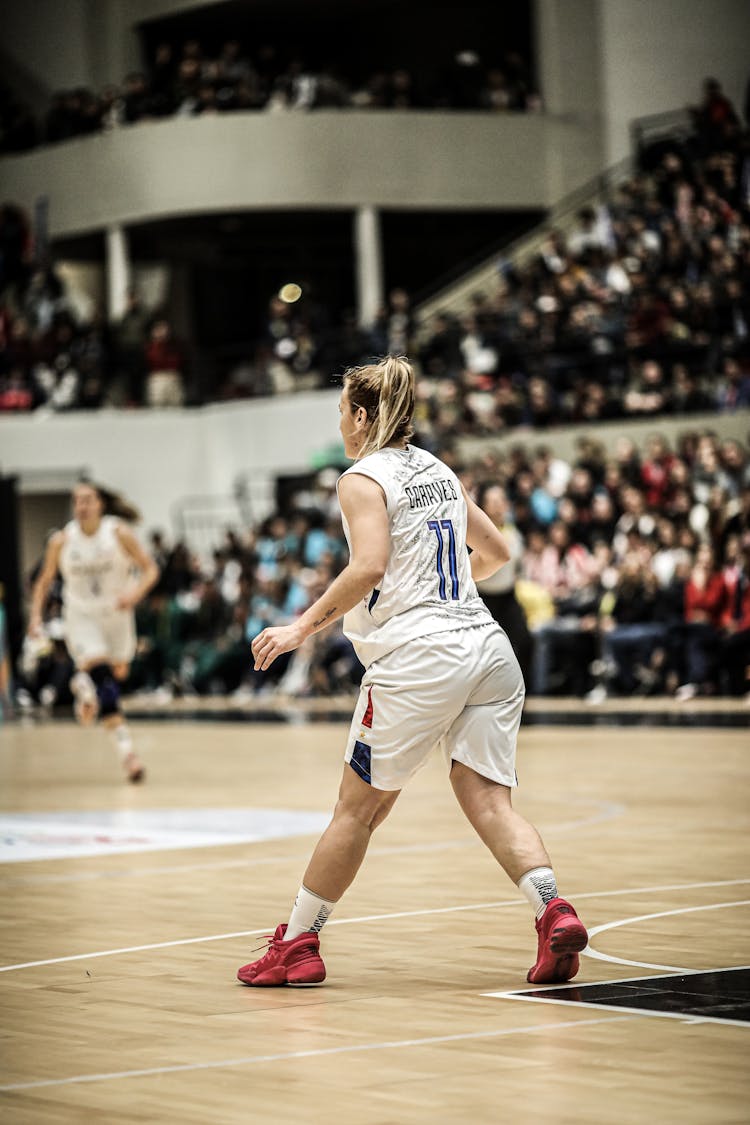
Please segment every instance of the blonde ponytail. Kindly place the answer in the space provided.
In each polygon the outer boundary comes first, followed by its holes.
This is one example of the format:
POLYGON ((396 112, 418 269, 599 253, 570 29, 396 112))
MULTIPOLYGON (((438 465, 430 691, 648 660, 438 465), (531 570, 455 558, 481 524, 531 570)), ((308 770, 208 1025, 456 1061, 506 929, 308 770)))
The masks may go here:
POLYGON ((409 440, 413 434, 412 418, 415 404, 415 377, 412 367, 406 356, 385 356, 378 363, 349 369, 344 373, 344 384, 347 389, 350 404, 364 408, 370 424, 366 439, 358 454, 360 458, 377 451, 397 441, 409 440))

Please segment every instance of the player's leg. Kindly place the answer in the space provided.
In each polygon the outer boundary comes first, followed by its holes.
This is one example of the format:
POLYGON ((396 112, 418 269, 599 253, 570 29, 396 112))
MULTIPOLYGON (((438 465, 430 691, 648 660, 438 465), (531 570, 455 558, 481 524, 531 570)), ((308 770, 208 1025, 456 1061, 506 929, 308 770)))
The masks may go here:
POLYGON ((550 866, 549 856, 536 829, 512 807, 510 788, 480 775, 461 762, 454 760, 450 771, 450 780, 462 810, 481 839, 515 884, 531 869, 550 866))
POLYGON ((132 732, 123 712, 120 702, 121 685, 129 676, 129 663, 123 662, 117 662, 112 665, 112 671, 118 697, 118 708, 108 719, 102 719, 103 724, 110 734, 128 780, 132 783, 139 783, 145 779, 145 768, 133 745, 132 732))
POLYGON ((63 634, 65 643, 76 670, 70 680, 70 687, 73 697, 74 716, 82 726, 91 726, 96 721, 99 711, 99 704, 96 686, 88 673, 90 668, 107 661, 108 644, 100 622, 95 616, 84 613, 77 609, 70 609, 66 607, 63 613, 63 634))
POLYGON ((517 783, 515 767, 517 738, 524 698, 523 680, 507 637, 499 630, 489 635, 464 638, 460 643, 476 647, 473 663, 467 649, 466 665, 478 669, 476 686, 469 694, 466 707, 453 723, 445 738, 445 752, 450 764, 450 778, 460 806, 482 841, 533 906, 539 940, 537 960, 527 976, 532 983, 571 979, 579 969, 578 952, 586 945, 587 935, 572 906, 559 897, 555 877, 547 851, 536 829, 512 807, 511 793, 517 783))
POLYGON ((69 686, 73 696, 73 705, 75 718, 84 727, 92 726, 97 720, 99 713, 99 702, 97 688, 90 675, 90 669, 103 662, 106 658, 102 656, 95 656, 92 660, 77 664, 76 670, 71 678, 69 686))
POLYGON ((120 692, 120 683, 116 672, 117 668, 122 675, 123 664, 114 664, 105 659, 87 666, 83 674, 94 687, 96 693, 98 718, 102 726, 109 734, 128 781, 135 783, 142 781, 145 775, 144 767, 133 749, 132 738, 121 707, 120 692))
POLYGON ((394 805, 400 791, 384 791, 375 789, 360 778, 348 763, 344 769, 338 797, 331 822, 316 846, 303 879, 303 885, 320 898, 334 902, 338 901, 353 881, 365 856, 372 834, 377 826, 382 823, 394 805))
POLYGON ((332 820, 318 843, 306 871, 288 925, 278 927, 265 957, 239 970, 238 977, 243 983, 255 985, 302 983, 301 974, 310 982, 321 981, 326 973, 319 955, 318 933, 338 900, 353 880, 363 860, 374 829, 384 820, 407 781, 423 766, 439 738, 437 731, 446 730, 464 702, 453 698, 453 686, 460 675, 462 655, 446 650, 443 659, 433 662, 433 638, 421 638, 394 649, 364 674, 347 741, 343 778, 332 820), (286 969, 298 953, 304 960, 294 980, 286 969))
POLYGON ((384 791, 375 789, 359 777, 347 762, 344 767, 338 798, 331 821, 318 842, 306 870, 287 924, 278 926, 265 954, 258 960, 240 968, 237 975, 242 983, 254 986, 317 984, 325 979, 325 967, 319 952, 319 933, 338 901, 353 881, 365 856, 373 831, 385 818, 397 799, 399 791, 384 791))
POLYGON ((121 611, 109 618, 106 627, 106 633, 111 671, 111 679, 107 686, 113 704, 107 716, 102 715, 102 723, 109 733, 127 778, 131 783, 141 782, 145 777, 145 768, 134 748, 132 734, 121 706, 121 686, 128 677, 131 663, 135 654, 137 641, 134 614, 130 611, 121 611))
POLYGON ((510 788, 480 775, 461 762, 454 762, 451 771, 451 781, 460 806, 477 833, 498 862, 523 893, 534 909, 538 943, 537 959, 526 977, 532 983, 547 983, 570 980, 577 974, 579 966, 578 954, 588 941, 587 932, 570 903, 560 897, 549 856, 536 829, 512 808, 510 788))

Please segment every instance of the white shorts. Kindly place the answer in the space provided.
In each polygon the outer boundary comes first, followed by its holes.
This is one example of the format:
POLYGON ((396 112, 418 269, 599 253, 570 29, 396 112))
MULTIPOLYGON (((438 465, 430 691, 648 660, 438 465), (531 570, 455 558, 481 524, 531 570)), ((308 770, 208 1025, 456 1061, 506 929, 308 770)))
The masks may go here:
POLYGON ((134 615, 130 610, 101 612, 95 616, 73 609, 66 609, 63 615, 65 641, 71 656, 77 667, 85 666, 97 661, 115 664, 132 662, 136 650, 136 632, 134 615))
POLYGON ((441 745, 448 767, 455 759, 483 776, 509 787, 517 786, 515 767, 516 744, 525 694, 522 672, 506 634, 495 622, 480 626, 447 632, 410 641, 374 663, 365 671, 344 757, 361 778, 377 789, 388 791, 399 790, 424 765, 435 745, 441 745))

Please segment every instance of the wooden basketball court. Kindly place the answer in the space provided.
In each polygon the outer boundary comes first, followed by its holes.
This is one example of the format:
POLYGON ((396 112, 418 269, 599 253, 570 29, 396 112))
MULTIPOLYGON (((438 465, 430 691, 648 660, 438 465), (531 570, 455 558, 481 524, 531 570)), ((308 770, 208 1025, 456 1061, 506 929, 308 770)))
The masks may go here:
POLYGON ((735 1123, 748 1121, 749 976, 732 971, 750 965, 750 875, 747 864, 749 730, 744 726, 627 725, 603 712, 595 725, 577 724, 575 703, 558 707, 565 724, 530 723, 521 729, 517 807, 539 827, 554 861, 561 893, 573 900, 592 935, 573 989, 534 989, 524 979, 536 949, 531 909, 464 823, 438 757, 414 780, 376 835, 364 868, 322 934, 328 981, 319 988, 262 990, 240 986, 234 974, 288 911, 312 846, 331 808, 340 775, 346 725, 309 712, 229 723, 207 714, 134 719, 133 728, 149 772, 144 787, 127 787, 104 735, 63 720, 10 724, 0 729, 3 827, 1 988, 4 1017, 0 1114, 11 1125, 94 1122, 222 1123, 337 1120, 355 1125, 480 1122, 735 1123))

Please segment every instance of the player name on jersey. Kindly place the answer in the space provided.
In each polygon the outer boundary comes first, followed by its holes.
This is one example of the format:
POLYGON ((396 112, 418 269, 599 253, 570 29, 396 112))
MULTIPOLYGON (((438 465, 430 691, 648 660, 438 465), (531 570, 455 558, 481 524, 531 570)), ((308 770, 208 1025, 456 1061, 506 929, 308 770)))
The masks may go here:
POLYGON ((416 485, 406 486, 404 491, 409 499, 411 509, 427 507, 443 500, 457 500, 458 496, 453 482, 446 477, 438 480, 416 485))

